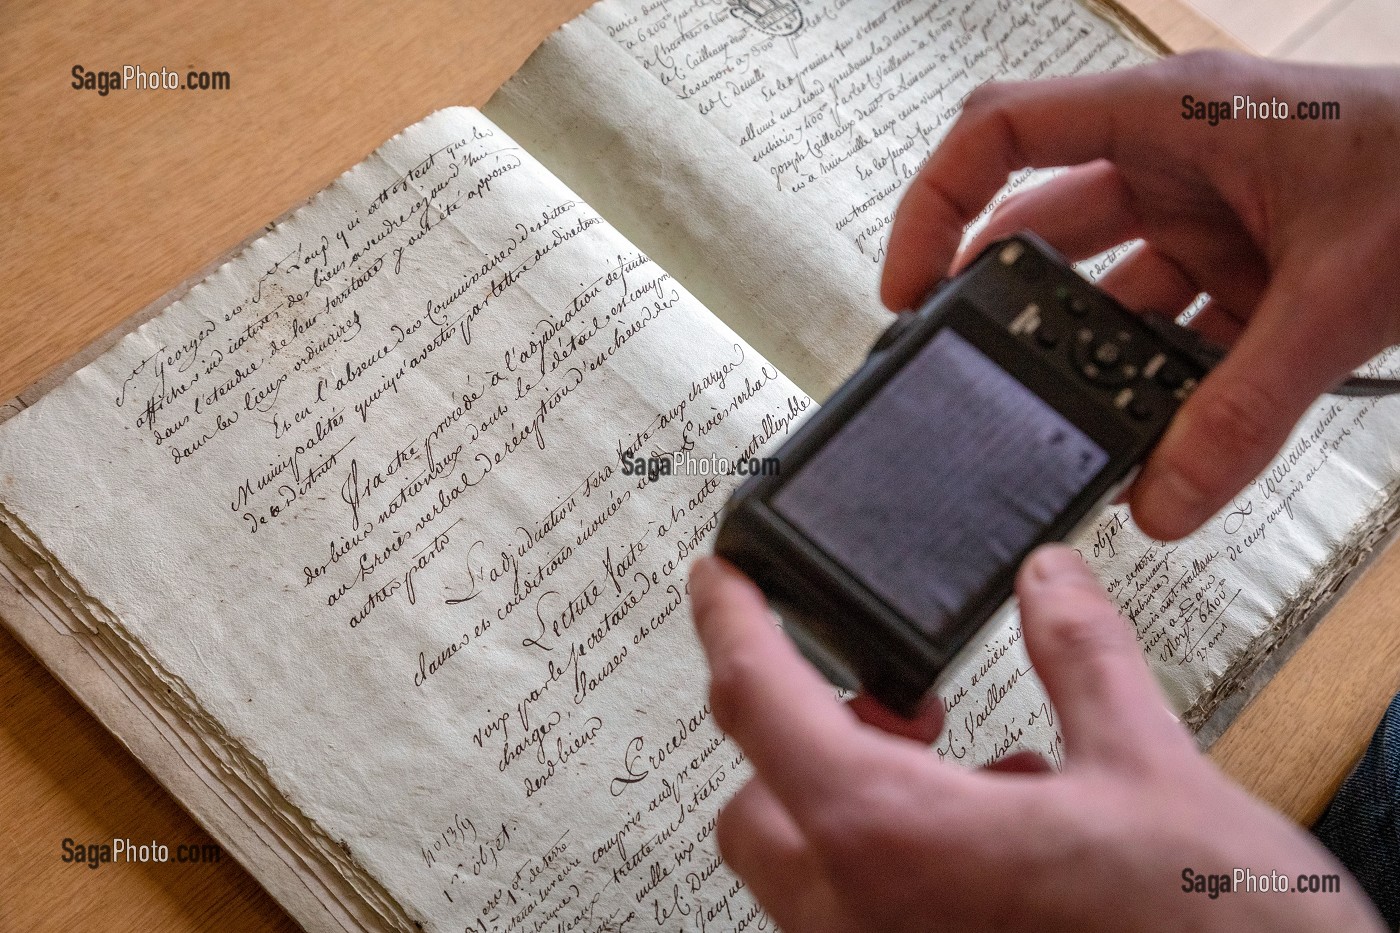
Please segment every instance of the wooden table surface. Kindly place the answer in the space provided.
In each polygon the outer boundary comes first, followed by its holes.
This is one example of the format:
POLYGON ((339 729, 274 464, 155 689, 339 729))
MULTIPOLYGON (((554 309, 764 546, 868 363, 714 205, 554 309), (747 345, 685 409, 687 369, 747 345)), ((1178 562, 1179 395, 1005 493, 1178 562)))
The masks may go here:
MULTIPOLYGON (((2 0, 0 15, 0 400, 11 397, 92 339, 327 183, 397 131, 443 105, 484 102, 553 28, 585 8, 588 0, 467 0, 396 3, 253 2, 207 6, 86 0, 2 0), (123 64, 230 72, 230 90, 99 94, 70 88, 72 68, 119 69, 123 64)), ((169 845, 210 841, 200 828, 11 636, 0 633, 0 930, 275 931, 296 926, 239 866, 110 865, 94 870, 61 862, 62 841, 154 840, 169 845)), ((1298 819, 1311 820, 1363 747, 1388 698, 1400 687, 1400 550, 1394 549, 1374 566, 1215 747, 1214 757, 1226 771, 1298 819)), ((1127 5, 1177 48, 1231 43, 1173 0, 1128 0, 1127 5)))

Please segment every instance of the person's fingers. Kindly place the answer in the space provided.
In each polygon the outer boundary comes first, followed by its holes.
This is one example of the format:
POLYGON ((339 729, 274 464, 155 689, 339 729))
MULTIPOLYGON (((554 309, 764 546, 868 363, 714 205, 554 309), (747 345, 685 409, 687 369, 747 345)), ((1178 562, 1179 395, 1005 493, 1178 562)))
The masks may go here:
POLYGON ((720 852, 726 863, 746 880, 770 909, 778 902, 785 902, 814 883, 818 866, 804 837, 780 802, 759 778, 753 778, 741 788, 721 810, 717 818, 716 836, 720 852))
POLYGON ((1080 761, 1128 761, 1163 752, 1173 754, 1185 737, 1166 711, 1161 692, 1148 668, 1130 625, 1121 617, 1079 555, 1063 545, 1049 545, 1032 552, 1017 577, 1017 587, 1023 631, 1029 657, 1059 717, 1069 767, 1080 761))
MULTIPOLYGON (((1223 348, 1228 348, 1236 341, 1244 326, 1234 315, 1212 299, 1207 299, 1187 323, 1190 328, 1197 331, 1209 341, 1223 348)), ((1113 501, 1113 505, 1123 505, 1131 502, 1136 489, 1136 485, 1142 478, 1140 474, 1133 484, 1119 491, 1113 501)))
POLYGON ((969 96, 956 123, 910 184, 896 211, 882 277, 881 298, 890 309, 899 310, 914 306, 946 272, 961 240, 963 229, 1005 183, 1011 172, 1024 167, 1072 166, 1112 156, 1116 148, 1136 143, 1135 134, 1159 132, 1160 123, 1123 121, 1116 114, 1150 112, 1168 92, 1164 86, 1143 77, 1143 68, 1099 75, 983 85, 969 96))
POLYGON ((1327 315, 1307 306, 1307 292, 1283 280, 1276 281, 1230 350, 1183 405, 1142 470, 1130 501, 1135 522, 1150 536, 1172 541, 1192 532, 1228 503, 1268 465, 1305 411, 1324 393, 1374 352, 1375 335, 1364 327, 1340 328, 1333 323, 1342 315, 1327 315))
POLYGON ((756 898, 782 929, 820 930, 835 922, 835 905, 831 887, 819 860, 782 804, 760 778, 755 778, 742 787, 721 810, 716 824, 716 835, 721 855, 729 866, 742 877, 756 898))
POLYGON ((1182 267, 1148 243, 1142 243, 1113 265, 1095 284, 1129 310, 1143 312, 1151 311, 1175 316, 1181 313, 1200 292, 1201 288, 1182 267))
POLYGON ((944 710, 942 701, 931 692, 914 717, 907 719, 895 713, 868 694, 858 694, 847 703, 849 709, 864 723, 885 732, 923 744, 930 744, 937 739, 943 728, 944 710))
POLYGON ((752 582, 722 559, 706 556, 691 564, 690 591, 696 628, 711 670, 710 704, 716 724, 742 747, 757 772, 799 820, 806 811, 817 810, 861 778, 860 757, 869 751, 872 733, 859 727, 852 713, 836 697, 833 688, 803 659, 787 637, 773 624, 763 595, 752 582))
POLYGON ((1088 258, 1141 235, 1141 225, 1127 185, 1117 167, 1102 159, 1074 167, 1035 187, 1016 194, 1004 201, 992 214, 987 223, 958 254, 951 269, 954 273, 992 243, 1024 229, 1033 231, 1072 263, 1088 258))

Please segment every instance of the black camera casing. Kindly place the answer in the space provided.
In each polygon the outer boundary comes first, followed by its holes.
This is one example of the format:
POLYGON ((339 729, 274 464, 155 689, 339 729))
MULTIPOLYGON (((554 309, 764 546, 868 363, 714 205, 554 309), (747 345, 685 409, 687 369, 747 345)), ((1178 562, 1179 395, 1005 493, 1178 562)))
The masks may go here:
POLYGON ((1165 430, 1178 407, 1206 372, 1202 364, 1164 333, 1177 325, 1136 315, 1093 286, 1043 242, 1026 232, 987 247, 961 274, 941 284, 918 310, 901 314, 875 344, 863 366, 797 428, 776 453, 779 470, 744 481, 725 506, 715 551, 747 573, 764 592, 803 652, 838 686, 865 691, 899 714, 911 716, 941 672, 1011 597, 1017 566, 1036 545, 1069 537, 1123 486, 1165 430), (946 328, 954 331, 1081 432, 1107 455, 1107 462, 1020 551, 987 573, 951 621, 940 620, 937 633, 902 611, 774 507, 774 499, 869 401, 946 328))

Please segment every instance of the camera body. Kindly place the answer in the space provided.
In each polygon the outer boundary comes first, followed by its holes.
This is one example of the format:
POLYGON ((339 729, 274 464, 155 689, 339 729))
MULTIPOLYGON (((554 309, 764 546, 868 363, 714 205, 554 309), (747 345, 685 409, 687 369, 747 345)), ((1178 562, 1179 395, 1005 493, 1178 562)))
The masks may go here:
POLYGON ((942 283, 918 310, 902 314, 876 342, 863 366, 777 450, 777 473, 749 478, 726 504, 715 550, 750 576, 764 591, 800 648, 838 686, 866 691, 900 714, 911 716, 940 673, 1010 598, 1018 565, 1035 545, 1069 537, 1123 487, 1206 370, 1167 330, 1176 326, 1132 314, 1077 274, 1060 256, 1032 235, 1024 233, 991 245, 957 277, 942 283))

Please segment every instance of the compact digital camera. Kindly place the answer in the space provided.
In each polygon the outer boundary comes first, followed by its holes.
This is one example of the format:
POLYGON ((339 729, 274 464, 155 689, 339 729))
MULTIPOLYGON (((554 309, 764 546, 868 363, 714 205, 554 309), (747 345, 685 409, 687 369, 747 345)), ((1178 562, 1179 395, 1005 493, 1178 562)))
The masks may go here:
POLYGON ((865 364, 777 450, 778 471, 746 480, 725 507, 715 550, 749 575, 767 595, 794 640, 835 685, 866 691, 900 714, 911 716, 939 674, 988 620, 1009 603, 1018 564, 1039 543, 1067 538, 1125 485, 1207 369, 1199 355, 1184 351, 1174 323, 1133 314, 1077 274, 1059 255, 1032 235, 1021 234, 990 246, 958 276, 943 283, 917 311, 903 313, 876 342, 865 364))

